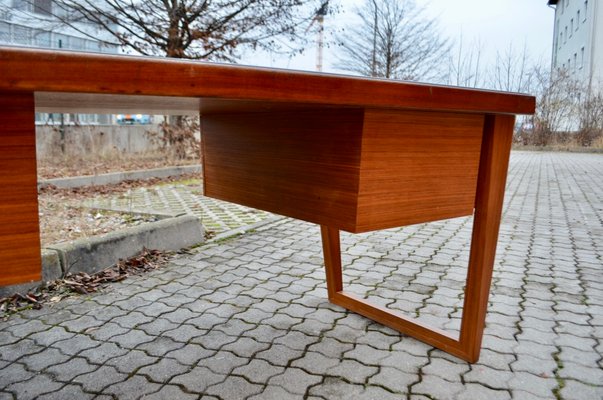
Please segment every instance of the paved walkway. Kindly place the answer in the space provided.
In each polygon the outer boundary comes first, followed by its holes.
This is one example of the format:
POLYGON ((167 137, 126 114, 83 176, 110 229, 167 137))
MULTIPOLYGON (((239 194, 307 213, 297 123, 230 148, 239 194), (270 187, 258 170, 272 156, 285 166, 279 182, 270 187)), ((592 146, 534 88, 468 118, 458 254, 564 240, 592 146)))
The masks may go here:
POLYGON ((202 180, 190 180, 192 181, 163 185, 158 185, 147 188, 138 188, 118 196, 108 198, 101 197, 88 201, 85 205, 86 207, 128 212, 175 215, 184 214, 194 215, 200 218, 206 231, 215 235, 262 222, 274 218, 274 214, 202 196, 200 186, 202 180))
MULTIPOLYGON (((318 227, 288 218, 233 239, 205 245, 190 255, 177 256, 168 267, 114 285, 110 292, 63 301, 50 308, 22 313, 0 323, 0 399, 111 399, 383 399, 603 399, 603 155, 534 153, 513 153, 486 331, 480 361, 473 366, 327 302, 318 227)), ((353 291, 447 329, 457 330, 471 223, 468 217, 360 235, 343 235, 346 282, 353 291)))

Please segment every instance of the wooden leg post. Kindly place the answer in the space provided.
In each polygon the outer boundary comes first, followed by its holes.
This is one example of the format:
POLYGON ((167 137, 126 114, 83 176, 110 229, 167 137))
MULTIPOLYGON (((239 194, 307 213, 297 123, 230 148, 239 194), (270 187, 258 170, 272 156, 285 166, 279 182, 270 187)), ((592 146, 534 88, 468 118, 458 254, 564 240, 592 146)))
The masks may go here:
POLYGON ((476 195, 475 211, 471 246, 460 336, 460 342, 467 354, 467 360, 471 362, 477 361, 479 357, 487 307, 503 203, 505 186, 515 118, 511 115, 486 115, 476 195))
POLYGON ((336 228, 321 226, 329 300, 333 303, 409 335, 470 362, 476 362, 479 357, 487 307, 503 200, 514 121, 514 116, 501 115, 493 116, 487 115, 485 121, 476 194, 474 222, 461 328, 459 338, 439 329, 430 327, 417 320, 396 311, 373 305, 365 300, 343 290, 339 232, 336 228))
POLYGON ((325 226, 321 226, 321 231, 327 284, 329 300, 334 301, 337 292, 341 292, 343 289, 341 257, 340 242, 339 230, 325 226))
POLYGON ((3 261, 0 270, 0 286, 39 280, 41 276, 41 264, 37 188, 34 99, 33 93, 8 92, 0 92, 0 183, 3 189, 0 193, 0 257, 3 261))

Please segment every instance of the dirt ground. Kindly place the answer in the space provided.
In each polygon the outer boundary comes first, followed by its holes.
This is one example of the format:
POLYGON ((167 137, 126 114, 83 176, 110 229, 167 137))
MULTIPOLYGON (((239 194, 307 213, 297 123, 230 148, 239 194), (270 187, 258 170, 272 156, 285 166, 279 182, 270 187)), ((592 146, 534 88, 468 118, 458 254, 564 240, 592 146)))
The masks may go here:
MULTIPOLYGON (((43 188, 38 192, 41 241, 43 247, 51 244, 69 241, 79 238, 108 233, 126 227, 138 225, 142 223, 154 221, 154 217, 125 213, 91 210, 80 206, 86 200, 100 196, 114 196, 134 188, 187 179, 191 177, 173 178, 123 182, 119 184, 73 189, 43 188)), ((176 160, 164 157, 158 154, 140 154, 132 155, 116 154, 102 157, 85 156, 77 158, 48 159, 38 160, 38 179, 44 179, 99 174, 111 172, 139 170, 172 166, 199 164, 199 159, 176 160)))

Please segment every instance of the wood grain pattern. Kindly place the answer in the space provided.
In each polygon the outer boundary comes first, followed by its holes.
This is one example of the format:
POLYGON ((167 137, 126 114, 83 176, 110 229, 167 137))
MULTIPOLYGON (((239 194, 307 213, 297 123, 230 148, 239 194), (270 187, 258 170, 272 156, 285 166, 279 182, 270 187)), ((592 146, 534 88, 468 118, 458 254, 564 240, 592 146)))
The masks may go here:
POLYGON ((0 258, 2 262, 0 269, 0 286, 39 280, 41 275, 41 261, 38 214, 34 116, 34 102, 33 93, 20 93, 0 92, 0 189, 0 249, 0 258))
POLYGON ((477 361, 479 357, 487 307, 503 203, 507 172, 512 141, 515 117, 504 115, 486 115, 483 140, 475 207, 475 212, 467 280, 463 310, 460 340, 466 349, 468 361, 473 362, 477 361))
POLYGON ((397 311, 371 304, 369 300, 358 297, 351 293, 345 292, 343 286, 339 230, 325 226, 321 226, 321 230, 323 246, 326 277, 329 299, 332 303, 340 306, 404 333, 464 359, 467 358, 466 350, 455 336, 439 329, 430 327, 418 320, 407 316, 397 311))
POLYGON ((511 114, 533 114, 536 104, 533 96, 403 82, 174 60, 8 48, 0 48, 0 186, 0 256, 4 261, 0 271, 0 285, 40 279, 40 257, 36 181, 34 114, 34 94, 42 111, 116 111, 131 109, 153 112, 201 111, 206 195, 321 224, 329 297, 335 303, 407 333, 469 361, 478 360, 497 240, 514 118, 511 114), (374 306, 343 291, 339 237, 339 229, 359 232, 470 214, 475 206, 475 218, 460 338, 456 338, 384 308, 374 306))
POLYGON ((362 121, 363 111, 356 109, 326 109, 289 112, 228 114, 206 115, 202 120, 204 187, 205 195, 319 224, 333 226, 353 231, 356 216, 362 121))
MULTIPOLYGON (((209 98, 236 100, 321 104, 386 108, 400 108, 502 113, 533 113, 536 101, 532 96, 395 81, 248 67, 203 63, 203 62, 79 53, 35 49, 0 48, 0 90, 112 94, 146 96, 163 96, 209 98)), ((79 99, 80 103, 95 101, 89 95, 79 99)))
POLYGON ((329 300, 334 303, 337 298, 337 293, 343 290, 341 255, 339 229, 329 227, 321 224, 321 234, 323 249, 327 286, 329 300))
POLYGON ((202 122, 204 149, 205 195, 356 233, 473 214, 483 119, 482 115, 411 111, 338 109, 302 110, 294 112, 249 113, 205 115, 202 122))
POLYGON ((365 114, 362 148, 361 168, 356 232, 364 232, 469 215, 473 213, 484 116, 475 114, 386 110, 368 109, 365 114))
MULTIPOLYGON (((506 115, 486 115, 483 121, 481 146, 479 156, 479 172, 474 197, 475 211, 471 247, 460 334, 457 338, 439 329, 432 328, 399 312, 371 304, 368 300, 360 298, 344 291, 342 280, 342 270, 338 229, 321 226, 328 291, 330 301, 347 309, 358 313, 399 331, 407 334, 472 363, 478 361, 480 353, 497 242, 515 117, 506 115)), ((447 148, 446 143, 438 147, 447 148)), ((390 165, 385 158, 384 165, 390 165)))

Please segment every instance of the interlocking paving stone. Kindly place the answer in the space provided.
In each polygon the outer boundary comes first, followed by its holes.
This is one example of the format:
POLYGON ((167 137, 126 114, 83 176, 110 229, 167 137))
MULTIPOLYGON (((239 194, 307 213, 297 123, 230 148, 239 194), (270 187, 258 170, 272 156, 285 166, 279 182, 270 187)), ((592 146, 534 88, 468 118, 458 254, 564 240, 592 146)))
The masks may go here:
POLYGON ((362 398, 362 394, 364 391, 364 386, 362 385, 350 383, 340 378, 330 377, 326 377, 321 384, 312 386, 309 391, 310 395, 318 396, 325 399, 342 399, 349 400, 362 398))
POLYGON ((280 386, 270 385, 266 386, 262 392, 249 398, 249 400, 281 400, 285 399, 294 400, 303 400, 311 398, 303 395, 295 395, 288 392, 280 386))
MULTIPOLYGON (((505 390, 496 390, 489 387, 478 384, 470 383, 464 385, 463 391, 456 396, 456 399, 461 400, 474 400, 478 399, 499 400, 505 400, 513 398, 509 392, 505 390)), ((521 393, 516 399, 524 400, 524 393, 521 393)))
POLYGON ((91 372, 77 376, 72 381, 76 383, 81 384, 85 391, 90 392, 100 392, 105 388, 113 385, 127 379, 128 375, 120 372, 114 367, 104 365, 91 372))
POLYGON ((0 389, 4 389, 8 386, 21 382, 26 381, 33 376, 31 372, 26 369, 25 365, 18 363, 11 363, 4 367, 0 371, 0 389))
POLYGON ((239 399, 242 400, 259 393, 263 392, 263 386, 261 385, 251 383, 243 378, 235 376, 229 376, 222 382, 211 386, 206 390, 208 394, 222 397, 222 398, 235 400, 239 399))
POLYGON ((549 377, 535 375, 524 372, 515 372, 514 375, 508 383, 509 388, 521 388, 531 394, 544 398, 549 397, 558 384, 554 376, 547 376, 549 377))
POLYGON ((373 366, 365 365, 355 360, 345 359, 334 367, 330 367, 327 374, 341 377, 351 382, 361 384, 366 383, 369 378, 378 373, 378 366, 373 366))
POLYGON ((390 390, 404 394, 408 393, 408 389, 411 384, 415 382, 417 378, 416 374, 405 373, 398 369, 390 367, 380 367, 379 372, 369 378, 368 383, 371 384, 386 387, 390 390))
POLYGON ((337 358, 332 358, 325 356, 320 353, 313 352, 307 351, 303 357, 295 360, 291 364, 292 366, 300 368, 311 374, 318 375, 325 375, 331 367, 337 366, 341 361, 337 358))
POLYGON ((321 382, 322 378, 317 375, 312 375, 299 368, 290 367, 286 369, 283 373, 272 377, 268 381, 269 384, 278 385, 282 387, 287 391, 294 394, 302 395, 306 393, 308 387, 315 385, 317 383, 321 382))
POLYGON ((577 381, 572 380, 568 380, 563 388, 560 392, 561 396, 564 400, 596 399, 603 398, 603 384, 595 385, 590 385, 577 381))
POLYGON ((190 371, 191 367, 181 364, 175 360, 170 358, 162 358, 157 363, 145 366, 137 370, 137 374, 146 376, 151 382, 162 383, 167 382, 177 375, 190 371))
POLYGON ((141 350, 152 356, 160 357, 170 351, 181 348, 185 346, 183 343, 177 342, 170 338, 159 336, 152 341, 141 344, 135 349, 141 350))
POLYGON ((100 346, 85 350, 79 353, 78 352, 78 356, 86 358, 90 363, 100 365, 104 363, 109 359, 123 355, 128 351, 120 347, 113 343, 104 343, 100 345, 100 346))
POLYGON ((194 367, 194 368, 185 374, 179 375, 172 379, 170 383, 184 386, 189 392, 204 393, 209 386, 222 382, 226 379, 227 375, 215 372, 206 367, 199 367, 194 367))
POLYGON ((144 400, 157 400, 172 399, 193 400, 198 398, 198 396, 194 394, 189 393, 185 393, 180 387, 172 385, 164 385, 160 390, 156 392, 151 394, 145 395, 144 400))
POLYGON ((112 397, 108 398, 116 398, 120 400, 131 400, 143 398, 151 393, 156 392, 163 386, 155 383, 149 382, 146 378, 139 375, 133 375, 120 382, 116 382, 105 388, 102 393, 112 397))
POLYGON ((6 389, 7 391, 19 394, 19 397, 31 399, 34 399, 43 394, 59 390, 63 387, 63 384, 52 380, 51 377, 44 374, 36 374, 31 377, 31 379, 9 385, 6 389))
POLYGON ((88 399, 92 399, 96 397, 94 394, 85 393, 81 387, 77 385, 65 385, 59 390, 44 394, 37 397, 38 400, 53 400, 76 399, 80 399, 84 400, 88 399))
MULTIPOLYGON (((38 395, 42 398, 190 398, 374 399, 603 399, 603 205, 603 155, 517 152, 512 155, 483 346, 480 361, 473 365, 327 302, 319 228, 303 222, 281 219, 240 236, 204 245, 175 257, 167 266, 113 285, 107 292, 70 299, 39 310, 28 310, 0 321, 0 397, 27 399, 38 395)), ((453 331, 459 328, 472 218, 455 219, 358 235, 342 234, 344 280, 358 295, 453 331)), ((154 192, 180 193, 183 189, 167 187, 154 192)))
POLYGON ((41 371, 50 366, 68 361, 70 357, 62 353, 58 350, 53 348, 47 348, 41 352, 21 358, 20 362, 26 365, 27 368, 32 371, 41 371))
POLYGON ((345 353, 344 357, 356 360, 363 364, 368 365, 379 365, 380 360, 385 358, 390 354, 389 350, 379 350, 372 347, 368 345, 361 344, 357 344, 355 348, 345 353))
POLYGON ((73 357, 64 363, 52 365, 44 371, 54 377, 57 381, 66 382, 70 382, 77 376, 91 372, 99 368, 97 365, 90 364, 86 359, 78 357, 73 357))
POLYGON ((28 355, 36 354, 44 350, 44 347, 38 345, 32 340, 28 339, 25 339, 0 347, 0 360, 13 362, 22 358, 28 355))

